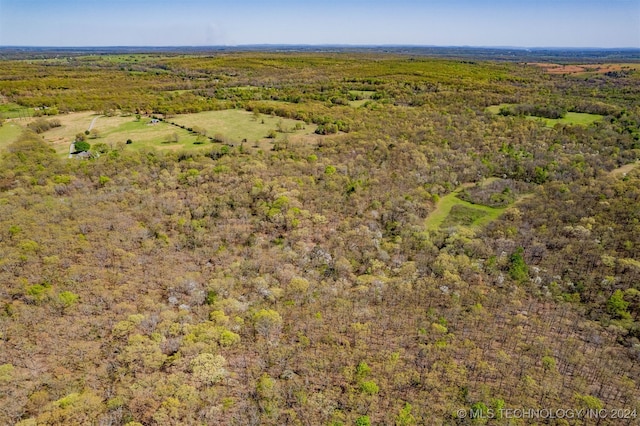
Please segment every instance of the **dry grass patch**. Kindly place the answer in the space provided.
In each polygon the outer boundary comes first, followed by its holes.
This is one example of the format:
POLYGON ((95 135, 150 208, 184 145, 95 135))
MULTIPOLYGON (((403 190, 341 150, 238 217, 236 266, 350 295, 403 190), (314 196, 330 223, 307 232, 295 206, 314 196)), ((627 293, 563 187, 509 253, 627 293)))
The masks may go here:
POLYGON ((530 63, 530 64, 541 68, 550 74, 581 74, 586 73, 603 74, 609 72, 628 70, 636 70, 640 69, 640 64, 623 64, 625 63, 617 64, 567 64, 567 65, 551 63, 530 63))

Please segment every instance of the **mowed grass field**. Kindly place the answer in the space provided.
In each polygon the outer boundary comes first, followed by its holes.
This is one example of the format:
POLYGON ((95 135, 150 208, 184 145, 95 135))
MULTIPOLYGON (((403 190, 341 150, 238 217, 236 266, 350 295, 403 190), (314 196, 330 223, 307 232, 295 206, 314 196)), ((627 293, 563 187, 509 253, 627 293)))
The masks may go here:
POLYGON ((143 117, 138 121, 135 116, 114 116, 110 117, 99 115, 89 112, 82 112, 56 116, 61 122, 62 126, 43 133, 44 139, 52 144, 56 151, 62 154, 68 154, 69 145, 78 133, 84 133, 93 123, 93 127, 98 133, 97 139, 87 135, 87 141, 91 144, 104 143, 113 148, 121 144, 125 144, 128 139, 132 139, 132 145, 127 145, 127 149, 137 149, 152 148, 174 150, 184 148, 190 148, 196 140, 196 136, 182 129, 163 122, 151 124, 151 118, 143 117))
POLYGON ((436 209, 427 218, 425 223, 427 230, 437 230, 443 226, 455 226, 460 225, 475 228, 480 228, 497 219, 507 208, 495 208, 472 203, 462 200, 457 197, 459 190, 458 190, 441 198, 438 202, 436 209))
POLYGON ((6 119, 13 118, 28 118, 33 116, 34 112, 33 108, 27 108, 14 103, 2 103, 0 106, 0 116, 6 119))
POLYGON ((18 124, 11 121, 7 121, 0 128, 0 149, 17 139, 24 129, 21 125, 18 124))
MULTIPOLYGON (((177 125, 189 128, 199 127, 207 130, 207 135, 219 137, 226 143, 239 144, 245 139, 248 143, 246 147, 257 146, 262 149, 269 149, 274 142, 283 140, 298 141, 315 131, 316 125, 308 125, 300 121, 262 114, 258 115, 242 110, 223 110, 191 114, 179 115, 165 121, 151 123, 151 117, 143 117, 139 120, 134 116, 113 116, 109 117, 89 112, 83 112, 59 115, 45 118, 59 120, 62 125, 42 133, 42 137, 62 156, 68 155, 70 145, 77 134, 83 133, 91 127, 97 131, 97 137, 87 136, 87 141, 91 144, 104 143, 112 148, 124 144, 130 139, 133 143, 126 145, 126 149, 147 149, 151 148, 163 150, 198 149, 210 148, 214 143, 207 138, 199 141, 197 135, 177 125), (270 132, 276 138, 267 138, 270 132)), ((0 149, 15 140, 33 119, 14 119, 6 121, 0 128, 0 149)))
MULTIPOLYGON (((471 183, 466 183, 457 188, 454 192, 450 193, 443 197, 437 202, 436 209, 426 218, 425 223, 427 230, 433 231, 444 228, 455 227, 464 227, 472 229, 478 229, 483 227, 495 220, 509 208, 532 194, 522 194, 512 203, 503 207, 492 207, 479 204, 475 204, 458 198, 458 194, 464 190, 472 187, 477 184, 471 183)), ((496 180, 496 178, 487 178, 480 185, 483 187, 496 180)))
MULTIPOLYGON (((587 126, 603 118, 603 115, 585 113, 567 112, 565 117, 558 119, 554 119, 532 116, 527 116, 526 119, 536 120, 540 120, 544 122, 546 126, 551 128, 560 123, 562 124, 579 125, 587 126)), ((511 106, 513 104, 501 104, 487 107, 487 111, 494 114, 499 114, 501 108, 511 106)))
POLYGON ((308 125, 301 121, 263 114, 255 114, 245 110, 233 110, 210 111, 193 114, 186 114, 173 117, 169 121, 191 128, 198 127, 205 129, 208 136, 214 137, 219 136, 223 137, 227 143, 238 144, 244 140, 251 144, 269 141, 268 134, 275 131, 275 137, 273 141, 280 141, 289 135, 312 135, 316 129, 317 125, 308 125), (285 131, 278 133, 278 129, 285 131))
POLYGON ((604 118, 601 115, 584 113, 567 112, 566 116, 559 119, 555 119, 536 117, 530 116, 526 118, 536 120, 542 120, 547 127, 553 127, 557 124, 562 124, 581 125, 586 126, 604 118))

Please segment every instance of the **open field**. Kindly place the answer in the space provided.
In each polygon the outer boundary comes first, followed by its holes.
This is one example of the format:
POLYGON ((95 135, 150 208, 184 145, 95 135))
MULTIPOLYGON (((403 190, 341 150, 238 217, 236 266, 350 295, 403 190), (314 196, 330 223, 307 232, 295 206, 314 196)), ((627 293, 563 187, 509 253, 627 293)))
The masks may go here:
POLYGON ((639 166, 640 166, 640 161, 635 161, 637 162, 630 163, 613 170, 608 174, 611 176, 617 177, 621 176, 625 176, 634 169, 639 166))
POLYGON ((629 63, 629 64, 622 63, 612 64, 567 64, 567 65, 551 63, 530 63, 530 64, 541 68, 546 72, 550 74, 584 74, 588 73, 599 74, 610 72, 629 70, 636 70, 640 69, 640 64, 629 63))
MULTIPOLYGON (((42 136, 61 155, 67 155, 70 144, 77 134, 86 132, 93 122, 93 129, 98 132, 96 137, 88 136, 87 141, 91 144, 104 143, 111 147, 125 143, 129 138, 134 142, 127 147, 133 149, 146 149, 151 148, 172 150, 183 149, 197 149, 212 145, 210 139, 205 138, 203 143, 197 144, 197 135, 181 127, 191 128, 198 127, 206 129, 208 136, 218 138, 226 143, 235 144, 240 143, 244 140, 262 149, 269 149, 272 143, 287 140, 294 142, 307 135, 313 134, 316 127, 300 121, 261 114, 255 114, 241 110, 224 110, 192 114, 178 115, 166 121, 151 123, 151 118, 143 117, 139 120, 132 116, 113 116, 109 117, 91 112, 72 113, 53 117, 61 122, 61 126, 44 132, 42 136), (268 138, 270 133, 275 138, 268 138)), ((0 129, 0 147, 13 141, 31 121, 14 119, 5 123, 0 129)))
POLYGON ((485 226, 496 219, 506 210, 512 205, 530 196, 531 194, 523 194, 517 195, 514 202, 502 207, 492 207, 463 200, 457 196, 462 192, 478 185, 482 188, 486 190, 489 185, 499 179, 491 177, 484 180, 480 184, 469 183, 463 184, 451 193, 441 198, 438 202, 435 209, 427 218, 425 222, 426 229, 431 230, 455 226, 463 226, 477 229, 485 226))
POLYGON ((501 108, 510 106, 513 104, 502 103, 504 104, 494 105, 490 106, 486 108, 487 111, 493 114, 499 114, 501 108))
POLYGON ((22 126, 11 121, 4 123, 0 128, 0 150, 5 146, 10 143, 18 137, 24 129, 22 126))
POLYGON ((228 143, 241 143, 244 139, 249 143, 263 142, 271 140, 267 137, 270 132, 275 132, 275 138, 270 138, 276 141, 281 141, 288 135, 299 135, 312 134, 316 130, 316 125, 308 125, 301 121, 262 114, 256 114, 242 110, 224 110, 180 115, 168 120, 179 125, 192 128, 196 126, 205 129, 210 137, 220 136, 228 143))
MULTIPOLYGON (((176 150, 177 149, 188 149, 194 146, 194 142, 196 142, 196 136, 185 130, 176 127, 164 122, 159 122, 152 124, 150 119, 144 118, 139 121, 131 121, 131 117, 130 120, 101 134, 100 138, 93 140, 96 142, 101 142, 113 145, 124 142, 128 139, 132 139, 132 144, 127 148, 138 149, 145 149, 150 148, 176 150)), ((199 146, 209 144, 209 141, 206 142, 199 146)), ((96 126, 100 123, 99 119, 96 126)))
POLYGON ((28 118, 33 116, 34 109, 30 108, 26 108, 14 103, 4 103, 0 105, 0 117, 9 119, 12 118, 28 118))
POLYGON ((362 106, 368 102, 372 102, 368 99, 361 99, 359 100, 349 101, 349 105, 353 107, 357 108, 362 106))
MULTIPOLYGON (((69 146, 77 134, 86 132, 93 121, 93 127, 98 133, 98 137, 87 136, 87 140, 91 145, 101 143, 114 147, 119 144, 124 144, 129 138, 134 142, 127 147, 134 149, 152 148, 173 150, 183 148, 201 147, 192 143, 196 141, 196 136, 187 131, 163 122, 150 125, 151 118, 143 118, 138 122, 134 116, 118 116, 108 117, 90 112, 79 112, 51 117, 61 121, 61 126, 44 132, 41 136, 61 155, 66 156, 69 150, 69 146)), ((16 139, 30 121, 20 120, 11 120, 0 127, 0 148, 16 139)))
POLYGON ((87 141, 91 144, 104 143, 112 147, 124 143, 130 138, 133 143, 127 147, 133 149, 153 148, 174 150, 184 148, 200 147, 201 145, 194 145, 196 136, 185 130, 164 122, 151 123, 151 118, 143 117, 139 121, 133 116, 116 116, 110 117, 102 116, 89 112, 83 112, 59 116, 62 123, 60 128, 53 129, 44 133, 45 140, 51 142, 57 152, 64 154, 68 153, 68 147, 76 134, 81 133, 88 129, 95 118, 93 129, 99 132, 97 138, 88 137, 87 141))
MULTIPOLYGON (((558 123, 562 124, 581 125, 586 126, 602 119, 603 115, 585 113, 567 112, 564 118, 554 119, 532 116, 525 117, 532 120, 543 120, 546 126, 552 128, 558 123)), ((487 107, 487 111, 488 111, 494 114, 499 114, 501 108, 511 106, 514 104, 500 104, 487 107)))
POLYGON ((553 127, 557 124, 562 124, 581 125, 586 126, 595 122, 603 118, 601 115, 594 114, 582 113, 568 112, 565 117, 558 119, 554 119, 538 117, 530 116, 526 118, 537 120, 541 120, 544 121, 547 127, 553 127))
POLYGON ((435 210, 426 218, 425 227, 428 230, 436 230, 444 226, 453 226, 457 224, 474 228, 479 228, 484 226, 499 217, 507 208, 495 208, 474 204, 460 199, 456 196, 464 188, 461 188, 445 196, 440 199, 435 210), (466 207, 466 211, 460 210, 452 213, 454 217, 450 218, 449 217, 456 206, 466 207))

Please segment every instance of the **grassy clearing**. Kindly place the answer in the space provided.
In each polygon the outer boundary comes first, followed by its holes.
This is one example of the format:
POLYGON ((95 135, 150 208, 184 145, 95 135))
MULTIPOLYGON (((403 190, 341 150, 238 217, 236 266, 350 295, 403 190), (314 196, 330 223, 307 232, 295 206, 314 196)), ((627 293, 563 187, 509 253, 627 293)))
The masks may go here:
POLYGON ((169 150, 188 149, 211 145, 211 142, 207 140, 200 144, 194 144, 198 138, 190 132, 164 122, 159 122, 152 125, 150 119, 145 118, 138 121, 129 121, 121 124, 117 127, 109 130, 96 139, 89 139, 89 143, 105 143, 111 146, 126 142, 126 140, 131 139, 133 144, 127 145, 127 149, 147 149, 152 148, 164 150, 169 150))
POLYGON ((635 161, 637 162, 627 164, 616 169, 610 171, 608 175, 615 177, 624 176, 640 165, 640 161, 635 161))
POLYGON ((487 111, 493 114, 499 114, 500 110, 504 107, 512 106, 514 104, 502 103, 504 104, 494 105, 490 106, 486 108, 487 111))
POLYGON ((436 230, 442 227, 461 225, 476 228, 482 227, 499 217, 507 208, 494 208, 475 204, 459 199, 456 195, 464 188, 460 188, 454 192, 442 197, 439 201, 436 208, 427 218, 425 224, 427 230, 436 230))
POLYGON ((250 143, 255 143, 269 141, 281 141, 290 135, 310 135, 316 130, 316 125, 307 125, 302 121, 261 114, 256 114, 242 110, 224 110, 220 111, 212 111, 193 114, 185 114, 174 117, 170 121, 186 127, 201 127, 207 131, 207 135, 213 137, 220 136, 225 142, 238 144, 244 140, 250 143), (276 138, 267 138, 270 133, 276 138), (298 130, 294 129, 298 126, 298 130))
POLYGON ((446 228, 459 225, 466 226, 472 226, 474 222, 487 215, 487 213, 474 207, 470 207, 460 204, 453 205, 449 214, 441 224, 441 228, 446 228))
MULTIPOLYGON (((115 128, 124 122, 133 120, 133 117, 119 117, 121 116, 107 117, 101 116, 92 112, 80 112, 55 116, 54 118, 60 120, 61 126, 50 130, 42 134, 45 140, 50 143, 55 150, 62 155, 68 154, 69 145, 74 139, 77 134, 82 133, 88 130, 94 118, 96 119, 93 128, 97 130, 101 135, 105 134, 109 130, 115 128)), ((88 139, 88 143, 92 144, 105 141, 99 139, 88 139)))
MULTIPOLYGON (((479 204, 475 204, 458 198, 458 195, 463 191, 475 187, 475 183, 468 183, 462 185, 453 192, 441 198, 438 202, 436 208, 425 220, 425 226, 427 230, 434 231, 443 228, 458 226, 468 227, 474 229, 482 228, 499 217, 505 211, 510 207, 531 194, 520 194, 512 204, 499 207, 491 207, 479 204)), ((498 180, 497 178, 487 178, 480 184, 482 188, 489 186, 498 180)))
POLYGON ((373 102, 368 99, 363 99, 361 100, 349 101, 349 105, 356 108, 360 107, 364 105, 368 102, 373 102))
POLYGON ((350 90, 349 93, 355 96, 359 97, 363 99, 370 99, 372 95, 376 93, 375 91, 359 90, 350 90))
MULTIPOLYGON (((206 137, 203 143, 197 143, 197 135, 170 123, 161 121, 151 125, 151 118, 145 117, 138 120, 133 116, 116 116, 108 117, 90 112, 81 112, 51 117, 61 121, 61 126, 41 134, 62 157, 68 155, 69 145, 78 133, 85 133, 94 122, 93 128, 98 132, 98 137, 87 136, 89 144, 104 143, 111 147, 125 143, 129 138, 133 144, 127 145, 127 149, 145 149, 152 148, 164 150, 195 149, 210 147, 212 142, 206 137)), ((200 127, 206 129, 208 136, 216 137, 227 143, 238 144, 245 140, 250 144, 264 150, 271 148, 273 143, 287 141, 295 143, 309 137, 316 129, 316 125, 308 125, 301 121, 260 114, 255 114, 242 110, 225 110, 181 115, 167 120, 187 128, 200 127)), ((0 147, 14 140, 32 119, 27 120, 12 120, 0 128, 0 147)))
MULTIPOLYGON (((526 116, 527 119, 543 121, 547 127, 551 128, 560 123, 562 124, 579 125, 587 126, 603 118, 603 115, 585 113, 567 112, 565 117, 558 119, 554 119, 532 116, 526 116)), ((503 103, 503 104, 490 106, 486 108, 487 111, 494 114, 498 114, 503 107, 513 106, 514 104, 503 103)))
POLYGON ((587 126, 603 118, 602 115, 583 113, 568 112, 565 117, 558 119, 553 119, 530 116, 526 117, 529 119, 536 120, 540 120, 544 122, 547 127, 553 127, 557 124, 563 124, 580 125, 587 126))
MULTIPOLYGON (((151 148, 172 150, 181 149, 196 149, 211 143, 208 141, 201 145, 195 145, 196 136, 187 131, 163 122, 150 125, 151 118, 143 118, 138 121, 134 116, 118 116, 108 117, 89 112, 81 112, 51 117, 60 120, 61 126, 50 130, 42 134, 45 140, 62 156, 68 155, 69 146, 77 134, 84 133, 95 119, 93 129, 98 130, 98 138, 88 136, 87 141, 92 145, 99 143, 104 143, 111 147, 123 144, 130 138, 134 143, 126 146, 132 149, 140 149, 151 148)), ((15 120, 0 126, 0 148, 14 140, 31 120, 15 120)))
POLYGON ((4 118, 20 118, 27 119, 33 116, 34 110, 31 108, 26 108, 17 104, 13 103, 7 103, 3 104, 0 104, 0 116, 4 118))
POLYGON ((22 126, 13 122, 5 122, 0 128, 0 149, 3 148, 17 139, 24 129, 22 126))
POLYGON ((126 146, 131 149, 145 149, 150 148, 174 150, 199 147, 202 145, 194 145, 196 136, 187 131, 163 122, 151 123, 151 119, 146 117, 139 120, 132 116, 116 116, 110 117, 100 116, 90 113, 77 113, 63 121, 63 126, 45 133, 45 139, 50 141, 59 152, 66 153, 69 144, 76 134, 81 133, 88 129, 93 119, 97 117, 93 127, 100 135, 96 138, 88 137, 87 141, 91 144, 104 143, 112 147, 123 144, 130 138, 133 143, 126 146))

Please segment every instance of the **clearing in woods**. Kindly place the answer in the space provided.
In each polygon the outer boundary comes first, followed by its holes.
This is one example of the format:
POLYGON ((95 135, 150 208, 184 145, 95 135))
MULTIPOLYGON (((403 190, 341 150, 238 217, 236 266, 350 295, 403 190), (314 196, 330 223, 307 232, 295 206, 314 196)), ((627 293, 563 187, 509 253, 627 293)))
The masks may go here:
POLYGON ((633 64, 635 63, 626 64, 622 63, 618 64, 566 64, 544 63, 531 63, 528 65, 533 65, 541 68, 546 72, 550 74, 566 74, 570 75, 593 74, 602 74, 610 72, 623 71, 630 71, 640 69, 640 64, 633 64))
POLYGON ((67 154, 69 145, 74 139, 77 134, 84 133, 93 124, 93 128, 97 133, 96 138, 92 135, 87 136, 87 140, 91 145, 103 143, 112 148, 131 139, 134 143, 126 146, 136 149, 152 147, 160 149, 177 149, 190 147, 197 137, 186 131, 166 123, 160 122, 153 124, 150 118, 144 117, 138 120, 133 116, 104 116, 89 112, 81 112, 55 116, 61 122, 61 126, 45 132, 42 135, 46 141, 50 142, 59 154, 67 154))
POLYGON ((460 226, 475 229, 481 228, 495 220, 510 207, 518 203, 519 201, 531 196, 530 189, 520 190, 515 193, 511 201, 499 206, 495 207, 469 202, 458 197, 463 191, 475 189, 487 190, 492 191, 490 184, 495 183, 500 180, 497 178, 488 178, 479 183, 466 183, 461 185, 454 191, 439 199, 437 203, 434 211, 429 214, 425 221, 425 228, 430 231, 435 231, 439 229, 460 226))
MULTIPOLYGON (((571 112, 567 112, 564 118, 555 119, 533 116, 528 115, 526 118, 532 120, 540 120, 544 122, 546 126, 551 128, 558 124, 582 125, 586 126, 602 119, 603 115, 585 113, 571 112)), ((504 107, 514 106, 516 104, 501 104, 487 107, 487 111, 494 114, 499 114, 501 109, 504 107)))
POLYGON ((190 128, 200 127, 206 130, 207 136, 221 139, 226 143, 238 144, 245 140, 249 143, 269 142, 270 139, 274 141, 281 141, 288 135, 298 135, 313 134, 317 125, 307 125, 303 121, 290 119, 269 115, 233 109, 233 110, 210 111, 192 114, 186 114, 178 115, 166 120, 190 128), (275 137, 269 139, 270 135, 275 137))
MULTIPOLYGON (((88 112, 64 114, 43 118, 59 120, 61 125, 42 133, 42 137, 61 155, 68 155, 69 146, 78 134, 83 134, 92 127, 97 133, 88 135, 87 140, 91 145, 103 143, 112 148, 123 144, 130 139, 133 143, 126 145, 128 149, 141 149, 154 148, 164 150, 197 149, 211 147, 212 141, 208 138, 213 137, 219 142, 238 144, 246 141, 262 149, 270 149, 274 142, 290 141, 294 142, 314 133, 317 126, 306 124, 302 121, 282 118, 270 115, 252 113, 242 110, 222 110, 180 115, 161 121, 146 117, 137 118, 131 115, 121 116, 106 116, 88 112), (190 130, 198 127, 206 130, 207 137, 199 136, 190 130)), ((6 121, 0 129, 0 148, 14 141, 33 119, 14 119, 6 121)))
POLYGON ((8 144, 15 140, 21 134, 24 129, 23 127, 11 121, 7 121, 0 128, 0 149, 1 149, 8 144))

